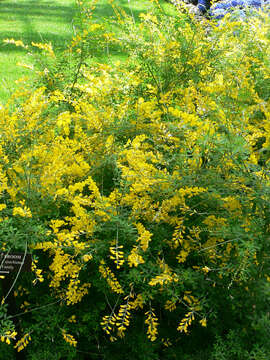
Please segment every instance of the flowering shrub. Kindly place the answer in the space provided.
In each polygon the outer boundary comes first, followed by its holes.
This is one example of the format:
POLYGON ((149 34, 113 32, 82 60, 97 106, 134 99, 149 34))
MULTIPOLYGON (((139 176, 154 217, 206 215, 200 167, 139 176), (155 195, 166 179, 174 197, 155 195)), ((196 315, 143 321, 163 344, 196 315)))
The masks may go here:
MULTIPOLYGON (((31 358, 83 358, 84 354, 107 359, 114 348, 114 359, 123 359, 117 350, 121 343, 130 353, 130 359, 154 359, 162 352, 162 358, 171 359, 175 356, 194 356, 194 347, 199 338, 206 340, 200 350, 210 351, 216 334, 221 337, 234 328, 246 340, 255 330, 253 325, 266 308, 266 296, 262 290, 269 279, 269 161, 270 157, 269 56, 269 18, 262 14, 250 25, 224 19, 218 27, 212 26, 210 32, 181 13, 176 17, 165 16, 158 7, 157 13, 141 14, 138 24, 121 10, 117 10, 120 35, 108 35, 105 27, 89 22, 74 40, 68 52, 78 71, 69 83, 64 73, 59 76, 63 84, 20 91, 0 110, 1 192, 1 237, 3 251, 24 249, 26 244, 38 261, 34 262, 32 283, 28 274, 20 279, 25 291, 16 301, 27 313, 22 319, 25 336, 32 340, 28 347, 31 358), (129 56, 128 62, 104 64, 83 62, 78 55, 86 48, 89 56, 92 50, 86 46, 94 31, 98 31, 97 51, 104 46, 103 37, 113 45, 117 43, 129 56), (49 341, 56 350, 48 355, 49 341), (38 338, 45 336, 45 347, 38 338), (29 314, 30 307, 38 309, 29 314)), ((249 342, 244 359, 249 359, 256 343, 249 342)), ((15 347, 22 349, 27 340, 20 340, 15 347)), ((212 356, 219 353, 220 337, 212 356)), ((57 60, 51 48, 48 56, 57 60)), ((265 346, 265 359, 270 355, 265 346)))

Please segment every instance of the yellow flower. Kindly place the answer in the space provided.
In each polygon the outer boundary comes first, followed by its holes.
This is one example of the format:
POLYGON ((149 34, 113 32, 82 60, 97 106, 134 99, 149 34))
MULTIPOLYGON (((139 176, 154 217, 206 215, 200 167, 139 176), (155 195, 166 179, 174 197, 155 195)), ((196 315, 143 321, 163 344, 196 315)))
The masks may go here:
POLYGON ((128 257, 128 264, 131 268, 133 266, 137 267, 140 263, 141 264, 145 262, 143 258, 139 253, 138 251, 138 247, 134 247, 131 251, 130 255, 128 257))
POLYGON ((211 269, 209 267, 205 266, 202 268, 202 269, 204 273, 208 273, 211 269))
POLYGON ((207 322, 206 318, 204 318, 199 321, 202 326, 205 327, 207 326, 207 322))
POLYGON ((4 210, 6 208, 6 204, 0 204, 0 211, 4 210))
POLYGON ((152 309, 144 314, 148 316, 147 317, 145 320, 145 324, 149 325, 148 326, 147 331, 147 336, 150 340, 151 341, 155 341, 157 337, 158 332, 157 328, 158 324, 158 319, 155 314, 153 309, 152 309))
POLYGON ((29 341, 31 341, 31 337, 29 333, 27 333, 15 344, 14 348, 17 348, 17 351, 20 352, 22 350, 28 345, 29 341))
POLYGON ((83 257, 83 261, 86 262, 87 262, 93 258, 91 254, 85 254, 83 257))
POLYGON ((13 210, 13 216, 17 216, 16 215, 23 217, 30 218, 32 217, 32 213, 31 213, 30 209, 25 206, 23 208, 21 207, 14 207, 13 210))
POLYGON ((8 331, 6 331, 0 338, 1 342, 7 342, 5 343, 9 344, 11 343, 11 339, 15 340, 16 338, 17 332, 10 330, 8 331))
POLYGON ((66 331, 62 329, 62 335, 65 341, 72 346, 76 347, 77 346, 77 342, 74 337, 75 336, 69 335, 71 334, 66 333, 66 331))

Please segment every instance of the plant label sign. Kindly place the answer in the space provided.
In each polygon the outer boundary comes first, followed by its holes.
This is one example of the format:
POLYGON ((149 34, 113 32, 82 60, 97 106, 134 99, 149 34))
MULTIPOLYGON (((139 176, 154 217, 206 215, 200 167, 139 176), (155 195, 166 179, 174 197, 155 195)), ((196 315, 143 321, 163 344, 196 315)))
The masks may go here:
POLYGON ((21 268, 21 271, 25 271, 30 272, 31 270, 32 259, 31 254, 17 253, 0 253, 0 275, 6 275, 11 273, 12 272, 18 272, 21 268))

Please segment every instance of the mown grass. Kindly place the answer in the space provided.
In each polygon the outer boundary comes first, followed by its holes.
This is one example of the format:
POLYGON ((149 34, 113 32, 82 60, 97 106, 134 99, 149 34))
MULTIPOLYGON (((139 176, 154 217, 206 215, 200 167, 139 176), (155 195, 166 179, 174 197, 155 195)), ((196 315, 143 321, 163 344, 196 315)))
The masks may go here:
POLYGON ((22 40, 26 43, 32 42, 51 42, 54 46, 60 50, 64 48, 67 42, 71 39, 73 31, 73 18, 75 14, 75 4, 74 0, 57 0, 53 1, 39 0, 4 0, 0 2, 0 101, 4 102, 9 96, 16 86, 15 80, 24 75, 29 75, 29 71, 17 65, 18 62, 25 63, 31 62, 31 59, 24 49, 3 43, 4 39, 18 39, 22 40))
MULTIPOLYGON (((21 63, 31 64, 32 60, 30 56, 24 49, 10 45, 4 44, 4 39, 11 39, 22 40, 26 43, 37 42, 51 42, 55 51, 63 51, 74 34, 74 18, 76 14, 76 5, 75 0, 57 0, 53 1, 41 0, 0 0, 0 102, 4 103, 16 87, 16 80, 24 76, 32 77, 30 71, 16 64, 21 63)), ((133 16, 136 20, 141 12, 146 12, 152 6, 149 0, 138 1, 132 0, 117 0, 116 4, 120 6, 129 14, 133 16)), ((93 20, 100 23, 111 19, 115 16, 113 10, 108 0, 100 0, 97 4, 94 14, 93 20)), ((170 13, 173 11, 172 6, 164 1, 161 4, 165 11, 170 13)), ((122 57, 116 52, 115 56, 122 57)))

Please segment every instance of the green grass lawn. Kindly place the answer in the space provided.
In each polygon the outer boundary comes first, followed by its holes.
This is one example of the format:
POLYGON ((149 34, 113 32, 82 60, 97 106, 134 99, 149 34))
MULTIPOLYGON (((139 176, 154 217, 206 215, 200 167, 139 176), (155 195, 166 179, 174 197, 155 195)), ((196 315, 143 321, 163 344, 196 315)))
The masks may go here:
MULTIPOLYGON (((23 49, 3 42, 4 39, 8 39, 23 40, 24 43, 28 44, 32 41, 46 43, 51 42, 55 50, 61 51, 65 49, 66 45, 74 34, 74 17, 76 13, 76 7, 75 0, 56 0, 52 1, 40 0, 0 0, 0 102, 4 103, 16 87, 16 80, 23 76, 27 76, 31 77, 31 71, 17 65, 19 63, 31 64, 31 56, 23 49)), ((116 3, 122 7, 126 12, 133 15, 136 20, 140 13, 148 10, 151 6, 150 0, 117 0, 116 3)), ((107 0, 100 0, 97 5, 94 15, 94 21, 101 23, 105 19, 113 18, 114 14, 111 6, 107 0)), ((172 6, 162 0, 161 4, 167 12, 172 12, 172 6)))
POLYGON ((23 68, 17 65, 18 62, 25 63, 31 63, 31 59, 24 49, 3 43, 4 39, 18 39, 22 40, 26 43, 35 42, 52 42, 55 48, 63 49, 72 36, 73 30, 73 19, 75 12, 75 4, 74 0, 56 0, 52 1, 40 0, 0 0, 0 101, 5 102, 16 86, 15 80, 25 75, 30 75, 29 70, 23 68))

